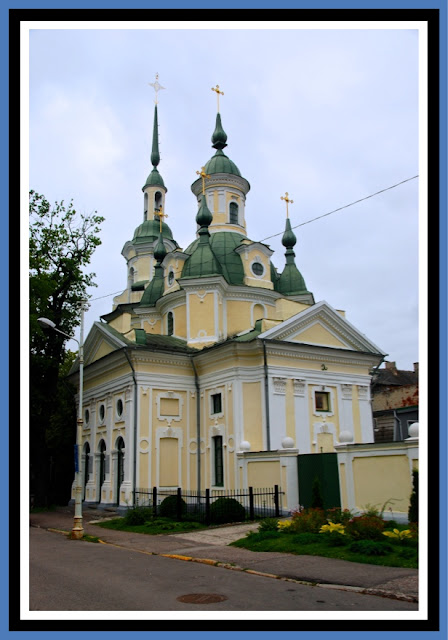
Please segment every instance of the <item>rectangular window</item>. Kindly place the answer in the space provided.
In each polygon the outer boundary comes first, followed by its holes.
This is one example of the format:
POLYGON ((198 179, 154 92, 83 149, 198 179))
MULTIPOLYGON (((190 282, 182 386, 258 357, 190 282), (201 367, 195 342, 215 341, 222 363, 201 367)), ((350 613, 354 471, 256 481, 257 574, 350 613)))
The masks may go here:
POLYGON ((219 394, 213 394, 211 397, 211 406, 212 414, 218 414, 222 412, 222 398, 221 393, 217 393, 219 394))
POLYGON ((317 411, 330 411, 330 396, 329 392, 315 391, 315 406, 317 411))
POLYGON ((214 486, 224 486, 223 477, 223 440, 222 436, 214 436, 213 439, 214 465, 214 486))

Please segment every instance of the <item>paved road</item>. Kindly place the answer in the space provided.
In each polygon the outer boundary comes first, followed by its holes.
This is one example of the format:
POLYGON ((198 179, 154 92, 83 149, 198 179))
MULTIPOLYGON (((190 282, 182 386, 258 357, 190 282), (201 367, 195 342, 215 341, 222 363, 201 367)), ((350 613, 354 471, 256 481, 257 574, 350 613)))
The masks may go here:
POLYGON ((30 527, 30 610, 35 611, 335 611, 417 611, 417 604, 351 592, 307 586, 284 580, 279 580, 203 564, 187 562, 109 545, 70 540, 61 534, 30 527), (197 604, 179 601, 180 597, 202 593, 201 601, 197 604), (203 599, 211 594, 221 596, 223 601, 206 604, 203 599))

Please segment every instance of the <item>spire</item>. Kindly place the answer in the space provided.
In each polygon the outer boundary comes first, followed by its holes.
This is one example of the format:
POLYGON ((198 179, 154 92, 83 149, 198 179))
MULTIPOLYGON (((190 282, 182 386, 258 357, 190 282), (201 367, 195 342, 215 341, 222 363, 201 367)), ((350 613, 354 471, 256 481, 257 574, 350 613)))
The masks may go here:
POLYGON ((152 145, 151 162, 153 167, 157 167, 160 161, 159 147, 158 142, 158 121, 157 104, 155 105, 154 114, 153 137, 152 145))
MULTIPOLYGON (((293 247, 296 245, 297 239, 292 229, 289 217, 286 217, 285 231, 282 238, 282 243, 286 250, 285 254, 286 260, 286 264, 284 269, 277 282, 276 289, 281 293, 288 296, 304 294, 308 293, 304 279, 297 267, 295 263, 295 254, 293 247)), ((286 192, 286 197, 281 199, 286 200, 286 205, 293 200, 288 200, 288 195, 286 192)))
POLYGON ((158 105, 157 95, 159 90, 164 89, 158 82, 158 74, 156 74, 156 79, 154 83, 147 83, 154 88, 156 94, 155 103, 154 114, 153 135, 152 144, 151 161, 153 168, 147 179, 143 189, 147 186, 153 185, 165 187, 163 179, 157 169, 157 167, 160 161, 159 145, 158 130, 158 114, 157 103, 158 105))

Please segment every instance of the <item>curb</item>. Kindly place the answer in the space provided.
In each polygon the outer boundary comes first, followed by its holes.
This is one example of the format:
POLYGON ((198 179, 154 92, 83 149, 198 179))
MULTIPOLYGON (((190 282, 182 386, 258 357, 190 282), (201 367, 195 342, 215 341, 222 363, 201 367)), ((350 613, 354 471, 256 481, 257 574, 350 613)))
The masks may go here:
MULTIPOLYGON (((418 597, 389 591, 380 589, 325 583, 313 582, 259 571, 251 569, 247 569, 231 564, 205 558, 198 558, 176 554, 165 554, 147 551, 134 548, 132 551, 148 555, 164 557, 184 561, 191 562, 213 566, 230 570, 239 571, 253 575, 309 586, 329 589, 347 591, 392 599, 414 603, 418 603, 418 597)), ((129 547, 124 546, 98 539, 99 543, 122 549, 129 550, 129 547)), ((61 530, 47 527, 46 531, 67 535, 70 531, 61 530)))

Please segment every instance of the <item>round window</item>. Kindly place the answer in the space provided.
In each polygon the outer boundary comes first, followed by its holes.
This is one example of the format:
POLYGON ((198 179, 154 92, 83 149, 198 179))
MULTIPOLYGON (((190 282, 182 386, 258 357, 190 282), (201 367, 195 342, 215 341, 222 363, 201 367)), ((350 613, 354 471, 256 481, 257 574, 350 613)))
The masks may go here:
POLYGON ((262 276, 264 272, 264 266, 259 262, 254 262, 251 266, 252 271, 254 275, 258 276, 262 276))
POLYGON ((88 424, 89 422, 89 416, 90 418, 89 410, 85 410, 85 424, 88 424))
POLYGON ((174 272, 172 271, 170 271, 168 275, 168 284, 171 285, 173 284, 174 280, 174 272))
POLYGON ((121 399, 118 399, 116 406, 117 410, 117 415, 120 416, 122 415, 123 411, 123 403, 121 399))
POLYGON ((105 408, 103 404, 101 404, 99 410, 99 416, 101 421, 103 421, 105 416, 105 408))

